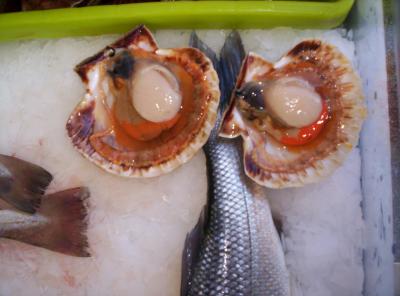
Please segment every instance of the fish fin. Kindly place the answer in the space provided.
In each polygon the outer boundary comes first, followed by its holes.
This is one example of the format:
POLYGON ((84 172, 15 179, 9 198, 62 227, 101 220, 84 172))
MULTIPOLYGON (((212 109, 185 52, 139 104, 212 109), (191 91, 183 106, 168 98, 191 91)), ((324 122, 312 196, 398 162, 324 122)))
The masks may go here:
POLYGON ((240 72, 243 61, 245 57, 245 50, 239 33, 234 30, 227 36, 223 46, 220 53, 219 70, 220 83, 221 93, 221 100, 222 110, 226 111, 226 108, 232 104, 232 93, 235 87, 237 77, 240 72))
POLYGON ((218 60, 216 53, 205 43, 201 40, 195 32, 192 32, 190 38, 189 45, 202 51, 212 62, 214 67, 218 74, 220 81, 221 96, 220 109, 223 113, 230 102, 231 94, 235 86, 236 78, 240 71, 245 55, 245 50, 240 35, 237 31, 232 31, 227 37, 220 53, 220 59, 218 60))
POLYGON ((87 223, 87 200, 90 194, 87 188, 74 188, 52 194, 43 196, 40 207, 35 214, 39 220, 44 218, 45 222, 30 228, 18 229, 2 235, 3 237, 20 241, 29 244, 37 246, 68 255, 80 257, 89 257, 87 235, 86 237, 87 223))
POLYGON ((1 198, 19 210, 30 213, 34 213, 39 206, 43 194, 53 178, 51 174, 43 168, 36 165, 11 156, 0 155, 0 198, 1 198))
POLYGON ((197 223, 190 233, 188 233, 186 237, 182 256, 181 277, 181 291, 180 295, 184 296, 188 295, 192 279, 193 274, 193 270, 199 254, 201 242, 203 241, 205 234, 205 226, 207 218, 207 204, 201 212, 197 223))
POLYGON ((281 237, 283 234, 283 223, 281 219, 275 216, 272 216, 273 222, 279 236, 281 239, 281 237))
POLYGON ((189 46, 198 49, 204 53, 211 61, 216 71, 218 72, 219 63, 217 55, 212 49, 199 38, 195 31, 194 30, 191 34, 189 42, 189 46))
POLYGON ((280 217, 276 217, 274 214, 272 217, 275 228, 278 236, 284 253, 288 250, 287 249, 285 238, 285 235, 283 226, 283 222, 280 217))

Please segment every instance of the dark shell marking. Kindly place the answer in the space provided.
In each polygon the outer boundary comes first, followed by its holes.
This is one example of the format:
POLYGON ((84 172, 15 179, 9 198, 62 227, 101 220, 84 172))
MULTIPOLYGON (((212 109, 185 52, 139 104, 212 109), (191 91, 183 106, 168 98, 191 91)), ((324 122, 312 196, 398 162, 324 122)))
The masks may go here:
POLYGON ((126 51, 125 51, 120 54, 120 55, 113 66, 113 68, 107 71, 110 76, 114 79, 119 77, 124 79, 128 79, 132 75, 134 68, 134 60, 132 56, 126 51))
POLYGON ((75 67, 75 71, 79 74, 84 83, 88 81, 87 74, 90 69, 95 65, 105 59, 109 57, 113 56, 118 49, 128 48, 130 46, 134 44, 138 44, 141 42, 146 43, 154 52, 158 47, 152 35, 148 29, 142 25, 133 30, 129 33, 112 44, 106 47, 98 53, 84 60, 75 67))

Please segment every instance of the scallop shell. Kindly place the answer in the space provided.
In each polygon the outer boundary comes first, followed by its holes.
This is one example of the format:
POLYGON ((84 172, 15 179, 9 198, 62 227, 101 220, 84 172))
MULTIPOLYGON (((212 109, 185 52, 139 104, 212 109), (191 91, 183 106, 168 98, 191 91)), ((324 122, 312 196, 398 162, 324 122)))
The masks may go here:
POLYGON ((86 93, 84 97, 71 114, 66 125, 66 129, 74 147, 88 159, 108 172, 127 177, 154 177, 171 171, 191 159, 195 154, 205 143, 215 123, 220 94, 218 77, 209 59, 197 49, 190 48, 170 49, 159 49, 150 31, 143 26, 139 26, 125 36, 76 66, 75 70, 80 76, 86 87, 86 93), (192 114, 188 115, 188 121, 180 133, 175 136, 160 140, 157 145, 149 143, 150 148, 136 149, 122 145, 117 141, 107 109, 104 105, 111 97, 110 86, 101 76, 107 71, 106 67, 118 52, 127 51, 135 57, 136 52, 146 53, 147 58, 155 59, 161 63, 167 62, 183 69, 192 79, 195 90, 191 98, 194 110, 192 114))
POLYGON ((362 92, 360 79, 353 69, 348 59, 335 47, 318 40, 307 40, 298 44, 274 64, 270 63, 257 54, 249 53, 243 63, 242 68, 237 80, 236 89, 240 89, 244 83, 293 75, 299 75, 306 80, 319 79, 322 88, 316 89, 320 94, 322 98, 329 101, 331 108, 331 117, 320 135, 310 143, 302 146, 294 147, 287 147, 277 141, 265 132, 260 132, 247 122, 238 109, 234 95, 230 106, 226 114, 220 136, 231 138, 239 136, 243 137, 244 164, 246 173, 251 179, 264 186, 272 188, 297 187, 316 182, 329 175, 343 162, 346 156, 357 143, 363 120, 367 114, 362 92))

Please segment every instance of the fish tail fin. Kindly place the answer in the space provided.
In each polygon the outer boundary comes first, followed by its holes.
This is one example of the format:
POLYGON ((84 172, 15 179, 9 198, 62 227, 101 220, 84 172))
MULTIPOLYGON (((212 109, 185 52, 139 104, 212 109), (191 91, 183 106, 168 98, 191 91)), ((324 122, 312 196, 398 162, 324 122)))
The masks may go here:
POLYGON ((220 61, 219 70, 221 97, 220 107, 221 117, 218 135, 222 137, 233 138, 237 137, 239 133, 232 130, 234 122, 233 117, 234 119, 233 113, 236 95, 233 92, 238 82, 241 78, 240 76, 242 64, 245 59, 245 50, 240 35, 237 31, 232 31, 226 38, 220 53, 220 61))
POLYGON ((41 206, 39 210, 39 214, 47 217, 50 221, 46 229, 46 233, 42 236, 46 238, 43 246, 49 249, 74 256, 85 257, 89 257, 88 242, 86 233, 87 229, 87 200, 90 195, 89 190, 84 187, 80 187, 58 192, 44 197, 41 206))
POLYGON ((0 155, 0 197, 8 203, 23 212, 34 213, 40 204, 42 196, 53 178, 51 174, 48 171, 41 167, 14 157, 4 155, 0 155))
POLYGON ((231 94, 235 86, 237 76, 240 71, 245 55, 245 50, 240 35, 237 31, 232 31, 227 37, 220 53, 220 59, 218 60, 216 53, 206 44, 200 39, 194 31, 190 37, 189 45, 200 50, 212 61, 213 65, 217 72, 220 80, 221 100, 219 109, 222 114, 225 111, 227 106, 230 105, 231 94))
POLYGON ((192 280, 194 267, 199 255, 201 243, 205 235, 205 226, 207 218, 207 204, 201 212, 200 216, 197 223, 190 233, 187 234, 182 255, 181 278, 181 296, 186 296, 188 295, 192 280))
POLYGON ((52 194, 43 196, 40 208, 34 215, 39 220, 45 221, 28 228, 17 228, 1 236, 51 250, 73 256, 82 257, 89 257, 87 235, 86 237, 87 223, 87 200, 90 194, 87 188, 74 188, 52 194))
POLYGON ((218 107, 219 113, 216 126, 219 128, 222 123, 224 115, 228 112, 233 101, 232 93, 235 86, 237 77, 240 71, 245 55, 245 50, 240 35, 237 31, 232 31, 226 38, 226 39, 220 53, 220 59, 218 60, 216 53, 200 39, 195 32, 192 32, 190 39, 189 45, 202 51, 212 62, 218 74, 220 82, 220 88, 221 94, 219 108, 218 107))
POLYGON ((218 57, 217 59, 217 54, 206 44, 199 38, 195 31, 194 30, 191 34, 189 42, 189 46, 196 48, 203 52, 211 61, 213 65, 217 72, 218 72, 219 64, 218 57))
POLYGON ((227 36, 223 46, 220 53, 219 70, 218 74, 220 78, 221 98, 223 102, 223 111, 231 104, 232 93, 234 88, 235 88, 237 77, 240 71, 243 61, 245 57, 245 50, 239 33, 234 30, 227 36))

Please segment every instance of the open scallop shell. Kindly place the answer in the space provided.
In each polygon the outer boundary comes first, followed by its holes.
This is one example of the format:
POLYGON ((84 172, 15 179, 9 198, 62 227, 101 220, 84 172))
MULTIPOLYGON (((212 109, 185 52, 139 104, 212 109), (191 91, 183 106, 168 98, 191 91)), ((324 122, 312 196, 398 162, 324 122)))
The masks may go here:
POLYGON ((234 94, 231 105, 226 114, 221 131, 221 136, 230 138, 242 136, 244 151, 244 163, 246 174, 255 181, 264 186, 273 188, 296 187, 315 182, 332 173, 343 161, 348 153, 358 141, 360 129, 366 113, 360 80, 348 60, 337 48, 317 40, 307 40, 298 44, 274 64, 270 63, 257 54, 249 53, 243 63, 242 68, 237 80, 236 89, 240 89, 243 84, 252 81, 260 81, 289 76, 300 76, 313 84, 317 79, 320 87, 315 89, 322 98, 329 101, 330 109, 330 118, 320 135, 310 143, 302 146, 290 147, 285 146, 273 138, 269 134, 258 131, 243 117, 238 109, 234 94))
POLYGON ((75 148, 79 150, 86 158, 107 171, 119 175, 129 177, 152 177, 167 173, 191 159, 195 154, 206 142, 214 124, 220 95, 219 88, 219 80, 210 60, 198 50, 191 48, 169 49, 159 49, 151 33, 144 26, 140 26, 119 40, 108 46, 97 54, 85 60, 74 68, 86 86, 86 93, 83 100, 79 103, 69 118, 66 127, 69 136, 75 148), (135 59, 138 53, 148 59, 153 59, 158 63, 181 69, 190 76, 194 90, 190 98, 193 109, 183 122, 178 122, 181 129, 172 136, 161 135, 157 141, 149 141, 143 145, 139 143, 140 149, 124 146, 117 138, 109 112, 106 106, 108 101, 113 98, 110 84, 103 77, 115 57, 122 51, 128 51, 135 59))

